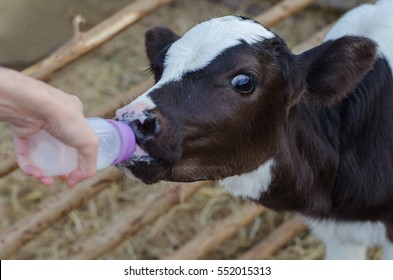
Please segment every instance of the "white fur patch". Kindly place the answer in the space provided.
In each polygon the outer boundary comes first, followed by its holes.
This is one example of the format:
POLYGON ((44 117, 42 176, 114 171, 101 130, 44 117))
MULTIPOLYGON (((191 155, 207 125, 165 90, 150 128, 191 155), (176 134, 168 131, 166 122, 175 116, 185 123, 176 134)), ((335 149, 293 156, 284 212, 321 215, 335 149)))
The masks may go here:
POLYGON ((144 123, 146 116, 144 112, 144 111, 153 109, 157 106, 156 105, 153 101, 148 94, 150 92, 156 88, 157 88, 157 85, 155 85, 147 92, 140 96, 132 102, 129 104, 121 108, 116 111, 116 116, 117 118, 122 120, 123 121, 130 121, 138 119, 141 123, 144 123))
POLYGON ((270 159, 254 171, 240 175, 233 176, 220 180, 220 184, 230 192, 234 195, 243 198, 247 198, 257 200, 261 197, 262 193, 266 192, 270 185, 272 178, 272 173, 271 169, 275 163, 274 159, 270 159))
POLYGON ((369 246, 383 245, 387 242, 386 231, 385 226, 380 222, 339 222, 331 220, 314 220, 310 222, 310 224, 314 231, 321 239, 325 240, 334 239, 338 240, 343 243, 347 242, 369 246))
POLYGON ((381 0, 374 4, 364 4, 346 13, 333 27, 327 35, 326 40, 336 39, 346 35, 362 36, 374 40, 378 45, 378 50, 387 60, 392 70, 393 68, 393 1, 389 0, 381 0))
POLYGON ((164 71, 161 79, 163 83, 170 81, 179 81, 185 73, 202 69, 208 65, 212 60, 229 48, 238 45, 243 41, 249 44, 252 44, 265 39, 273 38, 275 35, 260 24, 251 20, 244 20, 235 16, 225 16, 227 17, 215 18, 197 25, 191 29, 182 37, 171 45, 167 52, 164 64, 164 71))
POLYGON ((367 247, 376 246, 381 246, 385 248, 385 258, 389 258, 393 257, 392 252, 392 243, 387 239, 386 230, 384 224, 380 222, 339 222, 332 220, 313 220, 309 218, 306 218, 313 231, 326 245, 326 259, 364 259, 367 247))

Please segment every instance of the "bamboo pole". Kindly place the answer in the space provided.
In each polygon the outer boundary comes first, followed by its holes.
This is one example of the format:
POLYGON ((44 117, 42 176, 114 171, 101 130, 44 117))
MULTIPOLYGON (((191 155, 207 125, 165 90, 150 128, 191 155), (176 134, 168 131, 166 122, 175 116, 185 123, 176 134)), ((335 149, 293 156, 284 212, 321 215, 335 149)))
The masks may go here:
POLYGON ((183 184, 178 184, 170 188, 166 188, 161 192, 152 194, 140 204, 129 208, 124 211, 111 223, 88 239, 84 240, 73 246, 65 257, 65 259, 95 259, 107 252, 113 249, 119 245, 130 236, 137 232, 145 226, 154 221, 162 215, 167 212, 175 205, 179 203, 181 198, 186 199, 181 196, 183 188, 188 188, 193 191, 187 191, 187 198, 191 197, 193 193, 209 182, 199 182, 183 184))
POLYGON ((38 63, 24 70, 23 73, 32 77, 39 79, 45 79, 59 69, 107 41, 127 27, 135 23, 145 16, 151 13, 159 8, 174 1, 172 0, 136 0, 130 4, 89 30, 85 32, 80 32, 78 25, 80 21, 77 17, 75 23, 74 21, 75 31, 74 37, 53 53, 38 63))
POLYGON ((0 177, 2 177, 6 176, 18 168, 18 167, 14 153, 11 154, 13 155, 5 160, 1 160, 3 161, 0 163, 0 177))
POLYGON ((239 259, 248 260, 265 259, 269 258, 269 257, 283 246, 290 242, 295 236, 307 230, 308 227, 300 217, 297 216, 285 222, 269 234, 269 236, 264 239, 248 251, 240 256, 239 259))
POLYGON ((269 9, 265 12, 255 17, 255 20, 267 27, 271 27, 290 16, 304 9, 309 6, 315 2, 315 0, 283 0, 269 9))
POLYGON ((38 208, 33 212, 29 214, 15 224, 0 235, 0 259, 4 259, 17 251, 24 245, 30 241, 73 209, 88 200, 106 187, 108 181, 112 181, 120 176, 120 172, 110 168, 100 172, 94 177, 87 179, 76 186, 72 189, 67 189, 62 192, 57 194, 42 202, 38 208))
POLYGON ((257 217, 266 211, 265 207, 252 203, 247 203, 241 210, 224 219, 217 222, 197 235, 191 240, 176 251, 171 254, 164 257, 162 259, 176 260, 184 259, 188 260, 197 259, 214 249, 222 243, 230 238, 243 227, 250 223, 257 217))

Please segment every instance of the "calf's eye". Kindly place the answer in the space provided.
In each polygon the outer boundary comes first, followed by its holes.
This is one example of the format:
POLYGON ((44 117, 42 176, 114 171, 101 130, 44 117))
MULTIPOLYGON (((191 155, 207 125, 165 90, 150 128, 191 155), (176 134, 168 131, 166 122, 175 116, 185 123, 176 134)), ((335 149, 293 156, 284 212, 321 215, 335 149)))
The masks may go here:
POLYGON ((253 92, 254 90, 254 83, 253 78, 245 74, 241 74, 234 77, 231 82, 232 86, 239 92, 243 94, 249 94, 253 92))

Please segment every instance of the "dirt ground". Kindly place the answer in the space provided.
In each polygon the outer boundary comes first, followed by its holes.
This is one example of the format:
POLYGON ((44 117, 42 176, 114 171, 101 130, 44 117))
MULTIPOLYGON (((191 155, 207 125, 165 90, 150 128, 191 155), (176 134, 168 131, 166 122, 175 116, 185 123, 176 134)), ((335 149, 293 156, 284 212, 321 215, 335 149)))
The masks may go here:
MULTIPOLYGON (((143 33, 151 26, 160 25, 169 26, 181 35, 198 22, 217 16, 232 14, 255 16, 274 4, 278 0, 248 0, 244 1, 228 0, 205 0, 201 1, 179 0, 145 18, 104 45, 56 73, 49 83, 65 91, 79 96, 84 103, 86 114, 118 95, 124 93, 147 76, 146 70, 148 63, 144 53, 143 33)), ((222 187, 202 187, 190 200, 174 207, 166 214, 112 251, 103 255, 101 259, 157 259, 172 252, 205 228, 240 208, 244 202, 231 196, 222 187)), ((82 240, 103 228, 122 211, 131 207, 152 193, 168 186, 164 183, 148 186, 132 180, 123 178, 109 184, 104 191, 80 207, 74 210, 12 256, 13 259, 59 259, 78 240, 82 240)), ((51 188, 45 187, 15 171, 7 177, 0 179, 0 231, 3 231, 27 214, 37 208, 38 204, 51 195, 66 188, 59 182, 51 188)), ((266 236, 284 220, 288 219, 292 215, 268 211, 216 249, 203 257, 205 259, 233 259, 266 236)), ((333 22, 342 12, 315 5, 277 25, 271 29, 285 39, 290 47, 303 41, 327 24, 333 22)), ((288 245, 272 256, 273 259, 321 259, 325 250, 315 237, 307 232, 298 236, 288 245)), ((73 12, 80 12, 87 20, 86 29, 131 1, 124 0, 99 1, 99 8, 95 7, 93 1, 78 1, 87 4, 73 12)), ((4 159, 12 155, 12 142, 10 130, 7 125, 1 125, 0 158, 4 159)))

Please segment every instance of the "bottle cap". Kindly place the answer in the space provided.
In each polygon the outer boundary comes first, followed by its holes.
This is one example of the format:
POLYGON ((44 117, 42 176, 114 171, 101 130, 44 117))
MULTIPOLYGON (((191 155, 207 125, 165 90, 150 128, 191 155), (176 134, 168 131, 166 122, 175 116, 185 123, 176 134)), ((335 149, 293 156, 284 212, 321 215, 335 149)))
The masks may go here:
POLYGON ((125 123, 109 119, 105 119, 110 123, 111 123, 118 133, 121 141, 121 145, 120 152, 118 158, 111 164, 113 165, 123 161, 130 158, 133 154, 135 152, 136 146, 136 142, 135 135, 131 127, 125 123))

